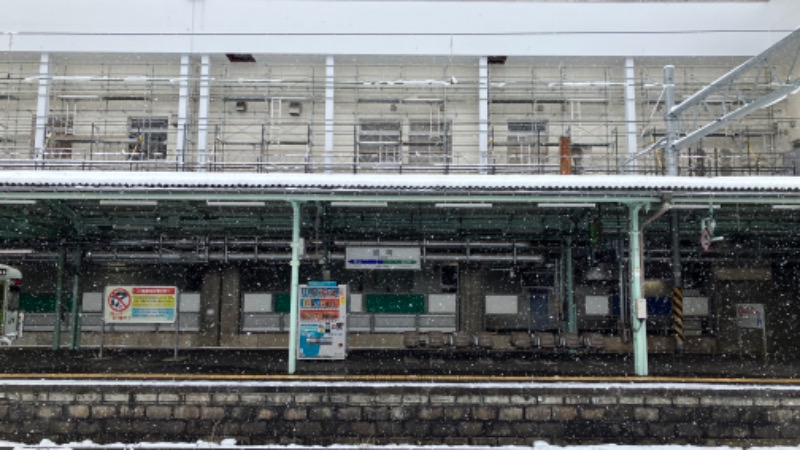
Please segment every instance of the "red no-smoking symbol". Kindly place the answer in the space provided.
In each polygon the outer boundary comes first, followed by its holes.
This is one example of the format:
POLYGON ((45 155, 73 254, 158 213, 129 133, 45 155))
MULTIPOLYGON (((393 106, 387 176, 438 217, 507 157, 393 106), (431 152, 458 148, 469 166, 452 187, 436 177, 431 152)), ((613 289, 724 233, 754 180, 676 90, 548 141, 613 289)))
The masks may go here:
POLYGON ((124 311, 130 306, 131 302, 131 296, 129 292, 125 289, 117 288, 112 291, 109 295, 107 301, 110 308, 115 311, 119 312, 124 311))

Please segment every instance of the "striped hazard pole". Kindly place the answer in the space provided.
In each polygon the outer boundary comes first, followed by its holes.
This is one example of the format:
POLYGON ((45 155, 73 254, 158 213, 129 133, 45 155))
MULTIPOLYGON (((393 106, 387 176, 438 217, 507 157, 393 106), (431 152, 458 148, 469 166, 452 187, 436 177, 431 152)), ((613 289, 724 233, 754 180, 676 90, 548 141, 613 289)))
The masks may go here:
POLYGON ((684 297, 681 288, 676 286, 672 290, 671 298, 672 308, 672 330, 675 340, 675 354, 682 354, 684 350, 684 340, 685 336, 684 331, 684 324, 683 301, 684 297))

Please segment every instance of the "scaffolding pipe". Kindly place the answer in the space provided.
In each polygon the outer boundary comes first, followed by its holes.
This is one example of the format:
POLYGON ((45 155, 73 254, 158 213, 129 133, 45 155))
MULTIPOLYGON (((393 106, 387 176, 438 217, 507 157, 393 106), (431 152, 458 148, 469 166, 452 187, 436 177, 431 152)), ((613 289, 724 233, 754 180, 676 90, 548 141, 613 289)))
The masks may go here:
POLYGON ((364 246, 368 247, 383 246, 410 246, 414 247, 418 246, 423 247, 462 247, 485 248, 529 248, 532 246, 528 243, 506 242, 507 241, 495 242, 482 242, 460 241, 431 241, 426 240, 422 241, 334 241, 334 245, 339 246, 364 246))
POLYGON ((626 125, 627 147, 629 157, 626 168, 627 172, 632 174, 636 172, 637 166, 637 162, 635 157, 638 146, 638 140, 636 110, 636 99, 635 80, 634 59, 629 57, 625 61, 625 117, 626 125))
MULTIPOLYGON (((265 253, 255 251, 248 253, 233 253, 224 251, 203 253, 189 252, 166 254, 160 254, 149 252, 94 252, 87 254, 86 259, 94 263, 109 262, 151 262, 192 263, 203 261, 288 261, 292 260, 291 252, 283 253, 265 253)), ((497 254, 445 254, 437 255, 425 254, 422 259, 428 261, 443 261, 458 262, 465 261, 508 262, 541 262, 545 259, 541 255, 497 254)), ((345 259, 345 255, 341 253, 331 254, 331 259, 340 260, 345 259)), ((303 260, 311 260, 313 256, 305 256, 303 260)))
POLYGON ((481 174, 487 174, 489 163, 488 147, 489 137, 489 81, 488 58, 484 56, 479 58, 478 77, 479 86, 478 101, 478 110, 479 114, 478 121, 478 130, 479 170, 481 174))
MULTIPOLYGON (((373 247, 377 246, 390 247, 426 247, 449 248, 467 247, 476 248, 531 248, 530 244, 526 242, 492 241, 475 242, 466 240, 462 241, 426 241, 333 241, 334 246, 345 247, 349 246, 364 247, 373 247)), ((117 247, 142 247, 146 246, 163 247, 170 245, 178 247, 197 247, 199 243, 206 247, 227 245, 229 247, 245 246, 274 247, 290 247, 291 240, 275 240, 269 241, 257 239, 239 240, 223 240, 223 239, 203 241, 176 239, 143 239, 141 240, 129 240, 117 241, 110 245, 117 247)), ((313 243, 319 244, 321 242, 317 241, 313 243)))

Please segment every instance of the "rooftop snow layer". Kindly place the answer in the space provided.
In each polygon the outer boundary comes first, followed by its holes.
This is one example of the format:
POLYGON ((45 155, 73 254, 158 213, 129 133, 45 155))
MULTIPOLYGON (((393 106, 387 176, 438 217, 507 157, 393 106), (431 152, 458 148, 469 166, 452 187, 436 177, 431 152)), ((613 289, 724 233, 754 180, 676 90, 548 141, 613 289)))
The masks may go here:
POLYGON ((335 189, 406 190, 410 191, 423 190, 529 191, 538 190, 624 190, 747 191, 800 191, 800 177, 708 177, 623 176, 584 175, 580 176, 544 175, 499 175, 367 174, 285 174, 178 172, 96 172, 74 171, 9 171, 0 173, 0 187, 59 187, 70 188, 93 187, 135 187, 159 189, 199 188, 214 189, 335 189))

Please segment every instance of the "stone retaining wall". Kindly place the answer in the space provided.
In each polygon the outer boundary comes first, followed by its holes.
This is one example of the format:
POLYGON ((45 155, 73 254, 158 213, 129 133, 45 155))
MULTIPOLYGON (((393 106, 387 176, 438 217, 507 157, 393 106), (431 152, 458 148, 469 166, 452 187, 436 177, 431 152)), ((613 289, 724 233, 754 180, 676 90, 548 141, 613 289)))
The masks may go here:
POLYGON ((298 444, 302 445, 369 444, 532 445, 537 439, 556 444, 618 443, 623 444, 771 445, 800 443, 800 392, 790 388, 752 389, 643 385, 496 384, 460 385, 298 382, 290 383, 192 383, 74 384, 67 381, 32 385, 0 380, 0 440, 35 444, 46 438, 59 443, 89 440, 99 443, 171 442, 218 441, 232 438, 242 444, 298 444))

